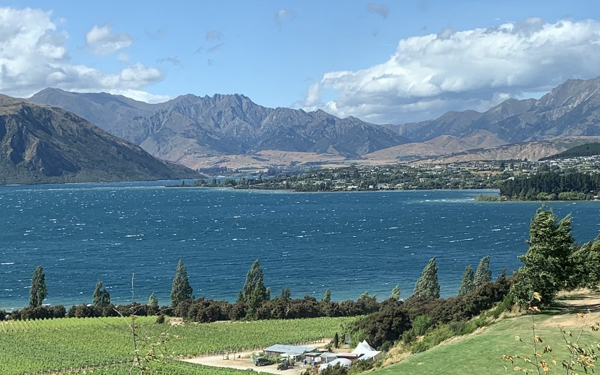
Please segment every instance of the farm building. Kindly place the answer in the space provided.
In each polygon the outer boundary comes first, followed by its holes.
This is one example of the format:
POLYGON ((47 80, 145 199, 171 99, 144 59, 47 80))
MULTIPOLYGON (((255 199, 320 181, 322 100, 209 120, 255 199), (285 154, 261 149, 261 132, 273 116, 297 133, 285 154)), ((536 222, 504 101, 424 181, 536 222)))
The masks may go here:
POLYGON ((295 357, 293 358, 299 357, 308 352, 313 352, 317 349, 314 347, 310 347, 287 345, 281 345, 277 344, 271 346, 264 349, 264 351, 267 355, 276 356, 281 356, 285 355, 288 357, 295 357))

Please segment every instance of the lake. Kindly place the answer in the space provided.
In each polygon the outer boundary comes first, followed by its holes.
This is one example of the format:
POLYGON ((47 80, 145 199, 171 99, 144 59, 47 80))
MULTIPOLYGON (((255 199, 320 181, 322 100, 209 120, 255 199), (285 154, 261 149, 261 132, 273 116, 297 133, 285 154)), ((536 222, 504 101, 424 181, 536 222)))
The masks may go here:
MULTIPOLYGON (((31 277, 36 265, 44 266, 48 294, 45 303, 70 305, 91 302, 96 281, 102 280, 114 303, 145 302, 154 291, 162 304, 168 304, 172 279, 179 259, 185 263, 195 296, 234 301, 245 280, 245 274, 254 260, 259 259, 265 274, 265 284, 271 287, 273 297, 289 284, 293 297, 314 296, 319 300, 329 287, 334 300, 355 299, 364 291, 386 299, 396 284, 400 285, 403 297, 408 297, 429 257, 437 257, 442 297, 456 296, 465 266, 470 264, 475 268, 483 256, 490 255, 494 278, 506 267, 509 274, 521 265, 517 257, 525 252, 529 223, 540 203, 479 203, 473 199, 483 191, 407 191, 324 193, 297 193, 278 191, 252 191, 200 188, 164 188, 164 182, 149 183, 81 184, 0 187, 0 309, 22 308, 27 305, 31 277)), ((572 213, 575 238, 579 243, 592 240, 600 231, 600 202, 558 202, 549 204, 560 217, 572 213)), ((484 194, 498 194, 490 189, 484 194)))

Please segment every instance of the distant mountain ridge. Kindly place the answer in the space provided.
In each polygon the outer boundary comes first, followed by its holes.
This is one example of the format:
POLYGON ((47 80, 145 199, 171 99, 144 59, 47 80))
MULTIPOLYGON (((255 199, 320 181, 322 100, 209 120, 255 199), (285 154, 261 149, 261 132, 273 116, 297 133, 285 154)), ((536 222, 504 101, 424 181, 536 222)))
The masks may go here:
POLYGON ((188 160, 191 154, 199 158, 223 155, 240 155, 255 154, 261 151, 272 150, 340 155, 349 158, 357 158, 366 153, 408 142, 404 137, 386 128, 364 122, 352 117, 341 119, 321 111, 308 112, 286 108, 266 108, 256 104, 244 95, 219 95, 200 97, 192 95, 183 95, 165 103, 149 104, 135 101, 124 97, 107 94, 85 94, 71 93, 56 89, 46 89, 33 96, 30 101, 61 107, 75 112, 109 132, 137 144, 155 156, 172 161, 188 160))
MULTIPOLYGON (((469 110, 461 112, 449 112, 434 120, 400 125, 373 125, 352 117, 341 119, 321 111, 308 112, 286 108, 266 108, 256 104, 243 95, 219 95, 200 97, 186 94, 161 104, 148 104, 117 95, 68 93, 57 89, 46 89, 33 96, 32 101, 69 109, 109 132, 139 145, 153 155, 168 160, 182 163, 192 167, 235 164, 234 159, 238 160, 238 166, 248 163, 265 166, 284 159, 289 162, 303 161, 301 155, 307 155, 306 159, 317 160, 316 155, 323 155, 323 162, 343 163, 340 158, 358 163, 386 160, 386 162, 410 161, 514 144, 521 144, 511 149, 533 156, 547 154, 522 145, 525 142, 535 142, 532 147, 544 147, 548 152, 552 149, 540 141, 564 137, 577 137, 600 136, 600 77, 588 80, 568 80, 538 100, 534 99, 519 100, 509 99, 484 112, 469 110)), ((508 155, 505 148, 499 152, 480 153, 481 156, 508 155)), ((473 157, 479 151, 470 153, 473 157)))
POLYGON ((111 135, 71 112, 61 109, 35 104, 25 100, 0 95, 0 184, 16 184, 76 182, 121 181, 193 178, 199 177, 198 173, 182 166, 164 162, 153 157, 139 147, 111 135))
POLYGON ((413 124, 397 125, 395 131, 415 142, 423 142, 437 137, 441 135, 452 135, 460 138, 469 136, 475 132, 483 130, 495 134, 507 144, 535 141, 539 141, 561 136, 591 136, 600 135, 600 77, 588 80, 569 80, 555 88, 538 100, 532 99, 519 100, 509 99, 483 113, 470 110, 462 112, 449 112, 435 120, 413 124))

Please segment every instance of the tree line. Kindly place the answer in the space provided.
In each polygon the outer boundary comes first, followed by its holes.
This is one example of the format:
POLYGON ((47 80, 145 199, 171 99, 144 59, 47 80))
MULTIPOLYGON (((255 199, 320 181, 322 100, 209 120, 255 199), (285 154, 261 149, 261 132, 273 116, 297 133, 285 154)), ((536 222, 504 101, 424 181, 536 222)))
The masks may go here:
MULTIPOLYGON (((181 317, 198 322, 208 322, 224 320, 287 319, 322 317, 336 317, 365 315, 378 311, 382 305, 375 296, 365 292, 357 300, 333 301, 330 288, 325 291, 321 301, 311 296, 296 299, 292 299, 289 286, 284 287, 280 294, 271 299, 271 289, 265 286, 263 271, 258 260, 254 261, 247 273, 245 283, 239 293, 235 303, 224 301, 201 298, 195 299, 183 261, 179 260, 172 283, 169 305, 159 306, 158 298, 152 292, 147 304, 134 303, 116 306, 111 303, 110 293, 104 288, 101 279, 97 283, 92 296, 92 304, 75 305, 67 310, 64 306, 41 306, 47 295, 45 276, 42 266, 37 267, 32 275, 29 306, 21 310, 15 310, 10 315, 10 319, 38 319, 66 317, 92 317, 126 315, 165 315, 181 317)), ((432 258, 424 268, 421 276, 416 282, 413 295, 439 298, 440 287, 438 282, 436 258, 432 258)), ((481 284, 491 279, 489 256, 482 259, 475 274, 469 265, 462 283, 458 294, 465 294, 481 284)), ((396 285, 387 299, 398 301, 401 296, 400 286, 396 285)), ((0 310, 0 319, 6 317, 7 313, 0 310)))
POLYGON ((573 172, 561 173, 554 171, 548 171, 532 175, 515 177, 499 184, 500 195, 513 200, 591 200, 597 194, 600 187, 600 174, 594 174, 592 175, 579 172, 573 172))

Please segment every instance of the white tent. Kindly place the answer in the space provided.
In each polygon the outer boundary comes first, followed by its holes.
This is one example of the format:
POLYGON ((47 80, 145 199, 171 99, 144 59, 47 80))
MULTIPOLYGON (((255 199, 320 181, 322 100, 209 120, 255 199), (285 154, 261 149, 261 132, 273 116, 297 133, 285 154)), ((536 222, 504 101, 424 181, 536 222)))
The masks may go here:
POLYGON ((339 358, 335 360, 328 363, 323 364, 319 366, 319 370, 318 371, 319 373, 323 371, 326 368, 330 366, 335 366, 339 363, 340 365, 345 367, 348 368, 351 366, 352 362, 351 360, 343 358, 339 358))
POLYGON ((359 360, 365 360, 369 359, 376 360, 380 358, 381 356, 381 352, 376 350, 372 347, 370 346, 366 340, 360 342, 357 346, 352 352, 354 354, 358 354, 360 355, 359 360))

